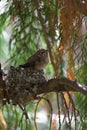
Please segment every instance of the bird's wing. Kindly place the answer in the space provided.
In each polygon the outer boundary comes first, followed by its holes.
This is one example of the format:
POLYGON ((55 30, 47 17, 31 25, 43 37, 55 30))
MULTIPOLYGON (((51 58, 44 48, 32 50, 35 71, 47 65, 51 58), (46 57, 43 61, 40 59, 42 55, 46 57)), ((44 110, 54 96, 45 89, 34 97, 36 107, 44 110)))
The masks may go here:
POLYGON ((19 67, 27 68, 30 67, 35 67, 35 63, 38 61, 40 61, 40 57, 37 55, 31 55, 33 56, 29 57, 26 63, 22 65, 19 65, 19 67))
POLYGON ((32 56, 28 58, 27 62, 32 63, 33 62, 40 61, 40 59, 41 59, 39 55, 34 54, 33 56, 32 54, 32 56))

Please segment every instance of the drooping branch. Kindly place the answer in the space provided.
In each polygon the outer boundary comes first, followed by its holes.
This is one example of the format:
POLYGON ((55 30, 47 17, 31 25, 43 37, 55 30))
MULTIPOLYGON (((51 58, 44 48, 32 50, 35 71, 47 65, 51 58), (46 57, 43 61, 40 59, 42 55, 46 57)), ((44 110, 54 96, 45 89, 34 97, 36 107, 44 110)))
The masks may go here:
MULTIPOLYGON (((47 47, 49 52, 49 55, 50 55, 50 59, 53 66, 54 71, 56 76, 58 74, 58 72, 56 72, 58 69, 55 69, 58 68, 58 63, 57 62, 58 62, 57 59, 54 60, 54 57, 52 52, 52 45, 53 43, 52 43, 52 39, 49 38, 49 36, 48 36, 48 28, 46 27, 43 16, 41 15, 41 8, 40 8, 39 1, 37 0, 35 1, 35 6, 36 6, 37 13, 39 18, 39 21, 40 21, 42 28, 43 31, 45 40, 47 44, 47 47)), ((54 28, 54 30, 53 31, 55 31, 55 26, 57 26, 58 23, 57 23, 57 20, 56 19, 54 20, 54 26, 52 28, 54 28)), ((56 4, 57 4, 56 6, 58 6, 58 0, 56 4)), ((57 15, 57 12, 56 12, 56 15, 57 15)), ((57 7, 56 8, 57 8, 57 7)), ((57 10, 56 10, 57 11, 57 10)), ((55 16, 54 16, 55 17, 55 16)))
POLYGON ((87 96, 87 88, 86 86, 82 86, 75 81, 73 81, 67 78, 63 77, 59 78, 61 77, 54 78, 47 81, 47 80, 44 75, 43 71, 39 72, 34 72, 36 71, 29 69, 31 68, 24 69, 17 67, 19 68, 10 67, 9 71, 5 80, 3 82, 2 76, 0 79, 0 95, 3 95, 1 96, 0 97, 0 102, 5 103, 7 102, 10 103, 10 101, 14 104, 26 104, 33 100, 37 99, 38 95, 46 93, 55 92, 67 92, 71 91, 76 92, 80 92, 86 96, 87 96))

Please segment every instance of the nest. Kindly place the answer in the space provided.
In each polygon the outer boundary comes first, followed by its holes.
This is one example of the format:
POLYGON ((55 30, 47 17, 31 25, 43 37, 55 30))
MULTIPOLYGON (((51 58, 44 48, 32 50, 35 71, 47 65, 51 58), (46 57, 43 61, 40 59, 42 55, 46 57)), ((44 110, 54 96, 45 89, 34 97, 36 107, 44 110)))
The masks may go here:
POLYGON ((41 90, 41 84, 45 83, 46 81, 46 77, 45 79, 44 72, 42 71, 38 72, 29 68, 24 69, 19 67, 17 68, 13 68, 15 67, 11 66, 8 73, 6 80, 6 90, 5 88, 6 93, 5 96, 7 100, 8 98, 8 102, 12 102, 12 104, 27 104, 27 103, 35 98, 37 93, 40 88, 41 90))

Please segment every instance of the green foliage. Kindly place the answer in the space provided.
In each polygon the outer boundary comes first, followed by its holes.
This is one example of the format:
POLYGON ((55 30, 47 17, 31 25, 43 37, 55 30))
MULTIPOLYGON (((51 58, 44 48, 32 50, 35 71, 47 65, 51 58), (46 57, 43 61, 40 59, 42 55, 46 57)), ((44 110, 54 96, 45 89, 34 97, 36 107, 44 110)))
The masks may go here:
POLYGON ((34 10, 33 9, 33 5, 31 5, 31 3, 26 0, 23 4, 23 2, 18 0, 17 3, 14 4, 14 6, 15 7, 11 6, 10 10, 14 10, 11 12, 11 16, 13 16, 14 22, 13 21, 14 25, 12 27, 12 33, 11 38, 9 43, 11 59, 11 63, 13 63, 13 65, 17 65, 21 63, 25 63, 23 62, 31 55, 40 47, 40 45, 39 43, 43 42, 42 41, 42 32, 41 27, 36 15, 35 14, 34 10), (20 61, 19 63, 19 59, 21 59, 20 61))
POLYGON ((78 80, 81 84, 85 84, 87 87, 87 62, 84 62, 82 66, 80 68, 76 75, 78 80))
POLYGON ((31 120, 31 123, 29 122, 30 121, 25 118, 25 115, 23 115, 23 112, 19 106, 14 106, 10 104, 11 105, 7 104, 2 108, 3 109, 3 113, 7 124, 8 124, 8 129, 11 130, 14 128, 17 129, 27 130, 27 129, 31 130, 33 126, 33 115, 32 110, 34 110, 34 106, 33 103, 31 103, 26 107, 26 111, 28 112, 30 120, 31 120))
MULTIPOLYGON (((10 57, 8 61, 9 61, 8 63, 12 65, 17 66, 20 64, 24 63, 26 59, 34 53, 39 48, 46 48, 46 44, 44 44, 45 42, 44 38, 41 24, 39 19, 38 16, 35 3, 34 1, 26 1, 28 0, 23 1, 17 0, 19 1, 14 1, 8 0, 6 5, 5 6, 8 10, 7 12, 3 13, 4 17, 2 17, 2 22, 3 20, 5 24, 8 16, 9 16, 10 20, 9 19, 10 27, 12 31, 10 39, 9 44, 10 57)), ((53 39, 52 41, 54 42, 56 37, 56 33, 54 28, 57 21, 57 13, 58 13, 56 1, 52 1, 52 2, 44 0, 41 0, 39 4, 40 4, 41 8, 41 13, 43 16, 44 23, 46 24, 46 29, 48 30, 45 30, 49 38, 53 39), (56 15, 55 13, 56 11, 56 15)))
POLYGON ((2 13, 4 14, 0 14, 0 60, 4 60, 3 59, 5 60, 7 58, 8 50, 8 46, 7 48, 8 44, 7 34, 6 31, 5 33, 6 27, 8 23, 7 13, 2 13))
POLYGON ((51 64, 47 65, 47 67, 45 69, 45 74, 47 77, 48 78, 52 78, 53 76, 53 68, 51 64))
MULTIPOLYGON (((81 114, 83 122, 84 125, 83 126, 81 123, 79 124, 81 128, 81 125, 82 125, 82 128, 81 130, 84 128, 84 130, 85 130, 86 127, 87 129, 87 108, 86 110, 87 106, 87 97, 83 95, 80 93, 76 93, 76 106, 79 111, 80 115, 81 114)), ((79 70, 79 72, 77 74, 77 78, 79 82, 80 83, 84 85, 84 83, 87 87, 87 63, 84 63, 79 70)))

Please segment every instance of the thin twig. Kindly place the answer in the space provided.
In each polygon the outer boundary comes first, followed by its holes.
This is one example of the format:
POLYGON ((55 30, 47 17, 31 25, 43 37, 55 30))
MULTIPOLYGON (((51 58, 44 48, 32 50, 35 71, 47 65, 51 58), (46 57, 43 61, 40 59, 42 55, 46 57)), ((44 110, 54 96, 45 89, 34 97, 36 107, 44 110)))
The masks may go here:
POLYGON ((69 122, 69 126, 70 130, 71 130, 71 122, 70 117, 69 108, 68 108, 66 100, 63 93, 61 93, 61 94, 63 98, 65 107, 66 107, 68 118, 69 122))
POLYGON ((36 130, 39 130, 37 128, 36 117, 36 113, 39 103, 41 100, 41 98, 37 98, 39 99, 36 105, 34 113, 34 122, 36 130))
POLYGON ((36 118, 36 112, 39 104, 42 99, 45 99, 43 100, 47 101, 48 105, 49 104, 51 112, 50 125, 49 130, 51 130, 52 118, 52 106, 49 100, 43 97, 38 97, 36 98, 40 100, 37 102, 36 108, 35 106, 35 110, 34 114, 35 112, 34 117, 34 121, 36 130, 39 130, 37 129, 36 118))
POLYGON ((56 93, 57 97, 57 100, 58 110, 59 122, 59 130, 61 130, 61 120, 60 113, 61 115, 60 110, 60 106, 59 97, 58 93, 56 93))
POLYGON ((29 118, 26 110, 25 107, 19 104, 19 106, 23 112, 22 116, 20 121, 22 121, 23 116, 25 115, 25 119, 30 122, 28 123, 32 123, 31 122, 29 118))
POLYGON ((67 93, 72 104, 74 113, 75 123, 75 130, 76 130, 76 119, 77 121, 76 117, 76 113, 75 109, 76 111, 75 106, 73 100, 71 97, 70 93, 67 91, 67 93))

